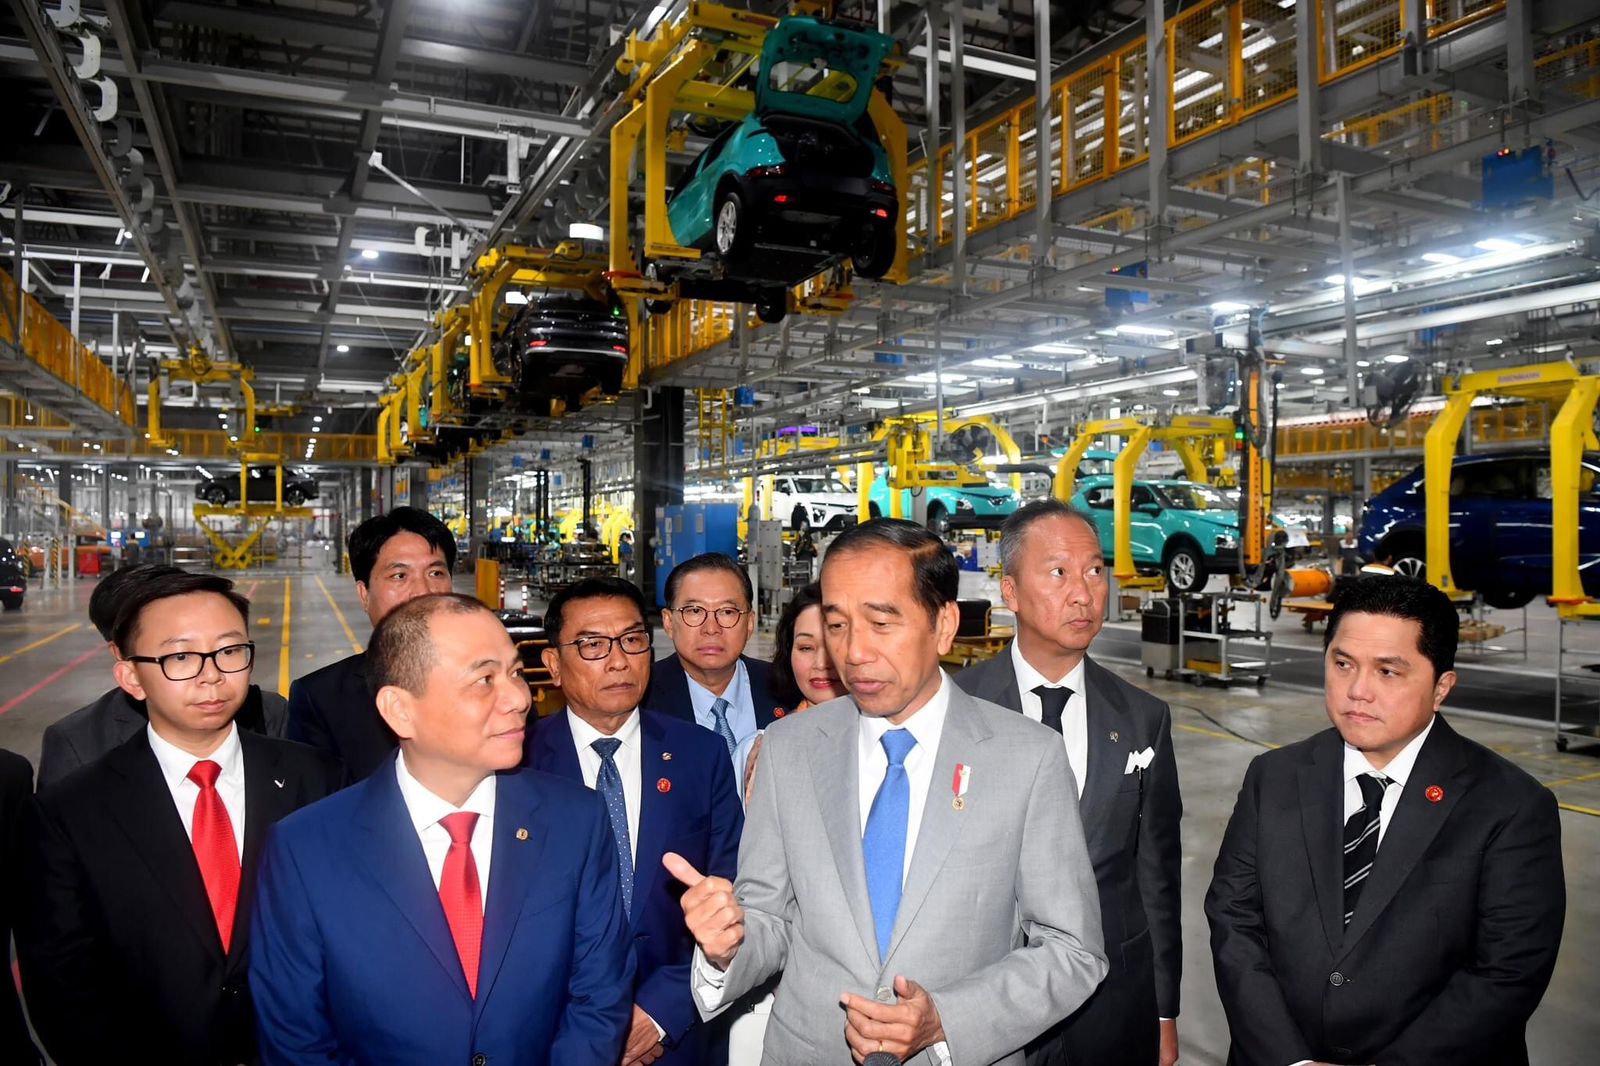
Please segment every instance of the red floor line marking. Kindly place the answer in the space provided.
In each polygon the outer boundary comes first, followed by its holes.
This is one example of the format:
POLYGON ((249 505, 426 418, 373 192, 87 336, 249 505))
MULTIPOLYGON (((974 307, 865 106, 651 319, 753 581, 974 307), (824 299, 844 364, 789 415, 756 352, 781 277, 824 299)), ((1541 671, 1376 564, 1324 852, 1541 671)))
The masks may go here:
POLYGON ((259 581, 252 581, 244 592, 244 595, 247 600, 253 600, 259 581))
POLYGON ((0 716, 4 715, 41 690, 52 684, 67 673, 87 660, 103 651, 103 647, 97 646, 90 649, 31 687, 0 706, 0 716))

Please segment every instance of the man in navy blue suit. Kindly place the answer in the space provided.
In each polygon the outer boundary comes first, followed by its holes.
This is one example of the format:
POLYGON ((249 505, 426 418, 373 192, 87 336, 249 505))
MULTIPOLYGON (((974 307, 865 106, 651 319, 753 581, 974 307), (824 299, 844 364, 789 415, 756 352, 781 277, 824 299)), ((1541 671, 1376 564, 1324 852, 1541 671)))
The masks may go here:
POLYGON ((661 858, 666 852, 695 853, 730 879, 735 871, 743 814, 726 748, 712 733, 688 723, 637 709, 649 678, 651 637, 644 598, 634 585, 614 577, 586 579, 558 593, 545 612, 545 626, 553 641, 542 658, 568 702, 566 711, 541 721, 530 743, 528 765, 596 788, 607 803, 637 965, 632 1022, 621 1066, 699 1066, 710 1059, 691 993, 689 973, 695 945, 685 925, 674 882, 663 870, 661 858))
POLYGON ((422 1066, 492 1062, 496 1066, 592 1066, 619 1061, 629 1027, 634 967, 618 881, 617 850, 602 801, 582 785, 533 771, 513 771, 522 759, 530 696, 505 627, 475 599, 449 594, 420 597, 397 607, 378 625, 367 654, 366 674, 381 716, 399 739, 399 754, 363 782, 274 826, 260 873, 250 969, 264 1066, 335 1062, 348 1066, 422 1066))
POLYGON ((745 569, 728 555, 707 552, 682 562, 669 574, 665 590, 667 605, 662 611, 663 626, 676 652, 656 663, 642 707, 680 719, 695 722, 722 737, 731 760, 738 746, 785 712, 770 689, 770 664, 742 655, 756 625, 751 581, 745 569))

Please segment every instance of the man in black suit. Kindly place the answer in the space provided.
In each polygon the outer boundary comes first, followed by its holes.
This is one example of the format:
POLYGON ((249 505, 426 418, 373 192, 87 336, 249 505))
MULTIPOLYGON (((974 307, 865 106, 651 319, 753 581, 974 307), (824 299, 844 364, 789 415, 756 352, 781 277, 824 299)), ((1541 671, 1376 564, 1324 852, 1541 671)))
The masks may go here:
POLYGON ((1062 734, 1078 793, 1078 806, 1097 881, 1110 972, 1084 1006, 1029 1045, 1028 1066, 1098 1063, 1171 1066, 1178 1058, 1177 1025, 1182 957, 1180 901, 1182 809, 1168 705, 1103 668, 1086 654, 1104 619, 1108 584, 1100 541, 1092 521, 1053 498, 1029 503, 1007 519, 1001 533, 1002 597, 1016 617, 1016 637, 1005 652, 954 675, 956 683, 967 692, 1025 714, 1062 734))
POLYGON ((678 564, 668 576, 665 591, 668 606, 662 610, 663 626, 676 652, 654 663, 642 709, 700 724, 721 736, 732 758, 737 747, 785 713, 770 688, 770 664, 742 655, 756 625, 751 581, 746 571, 732 557, 719 553, 704 553, 678 564))
MULTIPOLYGON (((8 871, 8 875, 0 878, 0 963, 9 963, 11 931, 15 923, 20 903, 19 896, 26 878, 11 872, 19 870, 18 827, 23 809, 32 796, 32 770, 25 757, 0 749, 0 870, 8 871)), ((40 1056, 30 1037, 11 974, 7 972, 0 976, 0 1060, 15 1066, 38 1066, 40 1056)))
MULTIPOLYGON (((422 595, 450 592, 456 553, 454 536, 444 524, 425 510, 402 506, 359 524, 348 539, 349 561, 360 601, 374 628, 394 607, 422 595)), ((391 758, 398 741, 379 714, 367 683, 364 652, 359 652, 292 682, 289 697, 287 736, 339 758, 352 782, 362 779, 391 758)))
POLYGON ((244 700, 255 649, 248 636, 247 602, 220 576, 181 573, 128 590, 111 635, 119 656, 114 671, 119 685, 148 708, 148 727, 99 761, 37 796, 23 827, 25 905, 17 936, 24 991, 35 1027, 57 1066, 129 1061, 224 1066, 255 1061, 255 1026, 247 980, 249 912, 257 865, 266 831, 277 819, 332 792, 343 782, 337 763, 310 748, 241 731, 233 720, 244 700))
MULTIPOLYGON (((48 726, 44 731, 38 773, 38 789, 47 789, 80 768, 93 763, 143 730, 148 720, 145 705, 116 685, 94 701, 72 712, 48 726)), ((100 579, 90 598, 88 614, 115 661, 116 655, 110 635, 121 603, 133 588, 146 583, 158 583, 184 571, 162 564, 143 564, 121 568, 100 579)), ((287 735, 287 704, 283 696, 252 684, 235 720, 241 729, 275 737, 287 735)))
POLYGON ((1205 905, 1220 996, 1232 1029, 1230 1064, 1272 1066, 1312 1063, 1447 1064, 1454 1066, 1527 1066, 1525 1027, 1552 975, 1564 921, 1565 893, 1557 802, 1549 791, 1506 759, 1459 735, 1437 711, 1456 682, 1457 611, 1443 593, 1424 583, 1395 575, 1355 580, 1340 596, 1325 631, 1325 704, 1334 728, 1255 758, 1248 770, 1222 843, 1205 905))

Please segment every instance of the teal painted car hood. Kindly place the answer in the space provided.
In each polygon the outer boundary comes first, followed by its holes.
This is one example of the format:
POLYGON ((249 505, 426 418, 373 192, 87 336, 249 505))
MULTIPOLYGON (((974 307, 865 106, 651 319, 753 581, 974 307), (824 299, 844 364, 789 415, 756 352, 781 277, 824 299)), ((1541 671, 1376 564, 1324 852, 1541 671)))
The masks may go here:
POLYGON ((880 66, 895 44, 892 37, 873 31, 861 31, 825 24, 808 17, 789 17, 780 21, 765 37, 755 93, 758 113, 776 111, 823 119, 846 125, 853 124, 866 111, 880 66), (806 93, 805 89, 816 83, 823 70, 848 76, 854 83, 854 92, 845 100, 806 93), (790 88, 773 86, 773 72, 781 74, 790 88), (821 59, 825 68, 816 68, 815 61, 821 59))

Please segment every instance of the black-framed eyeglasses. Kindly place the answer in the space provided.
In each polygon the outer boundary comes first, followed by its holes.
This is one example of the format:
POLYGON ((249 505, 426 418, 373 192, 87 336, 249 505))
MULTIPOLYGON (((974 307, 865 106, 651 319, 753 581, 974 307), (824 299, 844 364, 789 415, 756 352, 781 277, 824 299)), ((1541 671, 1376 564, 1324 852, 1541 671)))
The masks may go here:
POLYGON ((581 658, 590 661, 600 661, 609 657, 614 645, 620 645, 624 653, 631 655, 646 654, 652 647, 652 633, 645 629, 634 629, 615 637, 595 635, 585 636, 564 644, 558 644, 557 647, 573 647, 581 658))
POLYGON ((714 616, 718 625, 725 630, 736 626, 743 617, 753 612, 729 606, 720 607, 712 611, 698 605, 691 605, 674 610, 686 625, 697 628, 703 625, 709 616, 714 616))
POLYGON ((173 681, 183 681, 192 679, 202 674, 206 660, 212 661, 221 673, 238 673, 249 669, 252 665, 255 647, 253 641, 231 645, 209 652, 180 651, 156 657, 131 655, 124 658, 129 662, 157 664, 167 679, 173 681))

